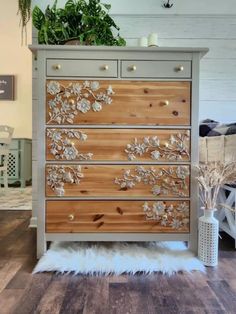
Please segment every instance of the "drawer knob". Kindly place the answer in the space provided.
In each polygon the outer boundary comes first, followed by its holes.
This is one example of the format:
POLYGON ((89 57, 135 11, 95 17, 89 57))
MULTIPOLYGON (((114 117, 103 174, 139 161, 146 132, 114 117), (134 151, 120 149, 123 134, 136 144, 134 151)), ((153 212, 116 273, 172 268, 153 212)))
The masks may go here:
POLYGON ((184 66, 178 66, 176 69, 177 72, 183 72, 184 70, 184 66))
POLYGON ((108 65, 104 65, 102 68, 103 71, 107 71, 109 68, 109 66, 108 65))
POLYGON ((55 64, 54 66, 53 64, 53 69, 58 70, 62 69, 61 68, 61 65, 59 64, 55 64))
POLYGON ((133 66, 130 66, 130 71, 136 71, 137 67, 135 65, 131 65, 133 66))
POLYGON ((70 99, 69 102, 69 104, 74 105, 75 104, 75 100, 74 99, 70 99))
POLYGON ((170 101, 166 100, 162 102, 163 106, 168 106, 169 104, 169 102, 170 101))
POLYGON ((75 217, 73 214, 72 214, 68 215, 68 217, 69 221, 73 221, 75 217))

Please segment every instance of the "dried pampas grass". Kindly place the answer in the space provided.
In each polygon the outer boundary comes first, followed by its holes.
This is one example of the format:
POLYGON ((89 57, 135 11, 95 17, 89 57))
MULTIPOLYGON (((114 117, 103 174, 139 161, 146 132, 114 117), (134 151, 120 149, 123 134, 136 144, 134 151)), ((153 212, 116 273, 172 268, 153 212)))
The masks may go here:
POLYGON ((196 167, 199 173, 197 177, 197 180, 199 184, 200 192, 200 197, 202 202, 205 209, 216 209, 217 201, 218 194, 221 187, 226 184, 231 184, 236 183, 236 161, 232 161, 228 162, 217 162, 203 163, 196 167))

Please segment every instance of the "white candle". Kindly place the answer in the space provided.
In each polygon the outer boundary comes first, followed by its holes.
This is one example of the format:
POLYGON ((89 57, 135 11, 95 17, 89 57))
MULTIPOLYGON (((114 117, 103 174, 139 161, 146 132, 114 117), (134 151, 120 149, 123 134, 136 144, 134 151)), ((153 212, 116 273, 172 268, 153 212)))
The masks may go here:
POLYGON ((139 46, 142 47, 147 47, 148 45, 148 41, 147 37, 143 37, 139 38, 139 46))
POLYGON ((149 48, 151 46, 157 46, 157 42, 158 38, 157 33, 151 33, 150 35, 149 33, 148 40, 148 44, 149 48))

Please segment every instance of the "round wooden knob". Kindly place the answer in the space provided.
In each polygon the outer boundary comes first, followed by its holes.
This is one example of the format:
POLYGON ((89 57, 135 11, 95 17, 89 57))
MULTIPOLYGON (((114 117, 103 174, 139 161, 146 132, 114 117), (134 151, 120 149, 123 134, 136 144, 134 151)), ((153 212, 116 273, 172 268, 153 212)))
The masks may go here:
POLYGON ((75 104, 75 100, 74 99, 70 99, 69 102, 69 104, 74 105, 75 104))
POLYGON ((164 100, 166 101, 163 101, 162 105, 163 103, 163 106, 168 106, 169 105, 169 101, 168 100, 164 100))
POLYGON ((60 70, 61 69, 61 65, 60 64, 57 64, 53 65, 53 68, 56 70, 60 70))
POLYGON ((130 66, 130 71, 136 71, 137 67, 135 65, 131 65, 133 66, 130 66))
POLYGON ((184 71, 184 67, 182 66, 179 66, 179 68, 178 66, 176 70, 178 71, 176 72, 180 72, 184 71))
POLYGON ((110 68, 109 67, 108 65, 104 65, 102 68, 102 70, 106 71, 110 68))
POLYGON ((72 214, 68 215, 68 219, 71 221, 73 221, 75 217, 73 216, 75 215, 72 214))

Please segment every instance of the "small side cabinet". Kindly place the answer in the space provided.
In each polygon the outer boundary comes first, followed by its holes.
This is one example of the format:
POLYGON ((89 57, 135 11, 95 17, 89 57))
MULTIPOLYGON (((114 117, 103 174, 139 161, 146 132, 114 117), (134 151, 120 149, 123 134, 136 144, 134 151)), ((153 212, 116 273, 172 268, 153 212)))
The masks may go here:
POLYGON ((8 164, 8 182, 10 185, 15 184, 20 181, 20 187, 25 187, 27 183, 31 183, 32 179, 32 141, 31 139, 23 138, 14 138, 11 143, 8 164))

